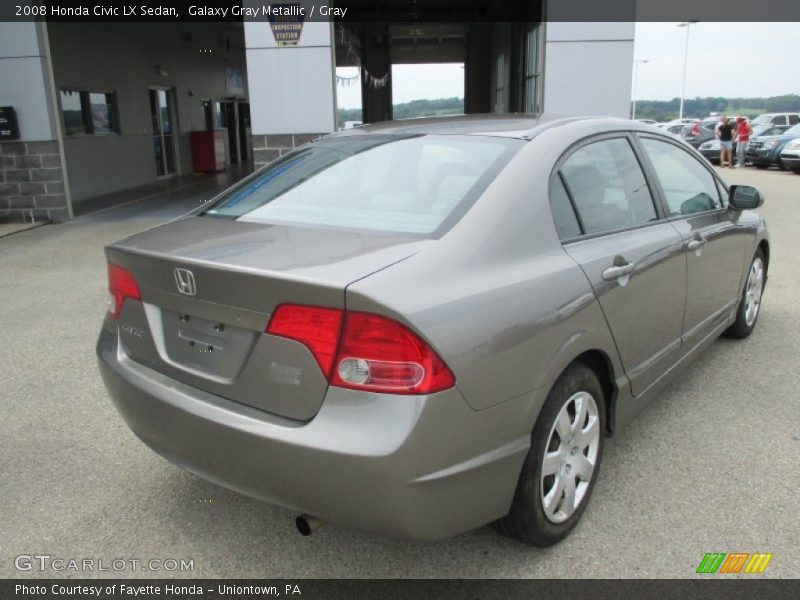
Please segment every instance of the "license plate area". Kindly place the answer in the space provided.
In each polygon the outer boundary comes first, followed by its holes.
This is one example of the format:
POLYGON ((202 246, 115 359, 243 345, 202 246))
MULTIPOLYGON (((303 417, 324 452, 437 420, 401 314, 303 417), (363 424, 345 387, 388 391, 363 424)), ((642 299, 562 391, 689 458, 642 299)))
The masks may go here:
POLYGON ((168 360, 175 365, 211 375, 216 378, 233 379, 242 369, 252 349, 258 333, 253 331, 189 314, 162 310, 161 315, 163 331, 164 347, 168 360))

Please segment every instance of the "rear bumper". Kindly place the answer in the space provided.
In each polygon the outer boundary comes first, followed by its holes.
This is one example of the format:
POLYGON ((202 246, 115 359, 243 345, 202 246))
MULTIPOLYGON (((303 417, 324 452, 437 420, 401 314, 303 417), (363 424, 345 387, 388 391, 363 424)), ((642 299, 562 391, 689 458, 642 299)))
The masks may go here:
POLYGON ((529 446, 531 396, 525 396, 479 412, 470 408, 456 389, 421 397, 377 395, 330 387, 318 415, 308 422, 287 420, 185 385, 130 360, 118 346, 117 335, 103 328, 97 347, 101 375, 118 411, 135 434, 151 448, 175 464, 217 484, 298 512, 310 514, 343 526, 414 539, 443 539, 478 527, 504 515, 510 506, 519 474, 529 446))

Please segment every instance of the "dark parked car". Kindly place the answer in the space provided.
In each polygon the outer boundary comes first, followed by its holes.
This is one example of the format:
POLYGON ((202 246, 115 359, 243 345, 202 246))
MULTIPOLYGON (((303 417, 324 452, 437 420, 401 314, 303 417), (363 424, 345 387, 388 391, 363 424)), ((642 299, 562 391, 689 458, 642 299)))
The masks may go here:
POLYGON ((781 158, 781 152, 786 144, 792 140, 800 136, 800 123, 777 135, 764 135, 752 138, 749 143, 746 150, 746 159, 759 169, 766 169, 772 166, 776 166, 782 170, 786 170, 788 168, 781 158))
MULTIPOLYGON (((215 483, 298 512, 297 528, 306 535, 323 522, 396 535, 439 540, 496 521, 500 530, 533 545, 547 546, 562 540, 579 521, 597 480, 606 436, 631 420, 684 365, 722 334, 744 339, 756 326, 770 257, 765 220, 753 212, 764 200, 752 186, 728 186, 697 152, 657 128, 627 120, 604 118, 551 119, 494 115, 423 119, 374 124, 338 132, 286 154, 186 216, 107 246, 110 304, 96 345, 101 374, 120 415, 143 442, 174 463, 215 483)), ((685 507, 663 507, 679 519, 685 507)))
MULTIPOLYGON (((715 138, 701 144, 697 150, 707 159, 714 164, 719 164, 720 160, 720 152, 721 148, 719 140, 715 138)), ((758 125, 753 127, 753 131, 751 138, 760 136, 781 135, 789 126, 758 125)), ((737 144, 734 140, 734 158, 736 155, 736 150, 737 144)))
POLYGON ((715 130, 717 125, 720 121, 722 117, 710 117, 697 122, 691 126, 684 129, 682 133, 684 139, 695 148, 699 148, 700 145, 709 140, 715 139, 715 130))

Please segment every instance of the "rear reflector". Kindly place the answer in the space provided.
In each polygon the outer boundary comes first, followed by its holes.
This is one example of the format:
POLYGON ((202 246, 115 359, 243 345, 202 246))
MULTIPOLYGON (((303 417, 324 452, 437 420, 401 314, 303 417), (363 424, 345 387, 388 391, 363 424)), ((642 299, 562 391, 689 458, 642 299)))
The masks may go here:
POLYGON ((125 269, 112 263, 108 263, 108 280, 109 298, 108 311, 114 319, 118 319, 125 299, 130 298, 140 300, 141 294, 137 284, 131 273, 125 269))
POLYGON ((448 367, 424 341, 402 324, 383 316, 367 313, 300 305, 285 304, 278 307, 269 322, 267 333, 293 339, 306 345, 315 357, 331 385, 358 390, 397 394, 430 394, 452 387, 455 383, 454 376, 448 367))

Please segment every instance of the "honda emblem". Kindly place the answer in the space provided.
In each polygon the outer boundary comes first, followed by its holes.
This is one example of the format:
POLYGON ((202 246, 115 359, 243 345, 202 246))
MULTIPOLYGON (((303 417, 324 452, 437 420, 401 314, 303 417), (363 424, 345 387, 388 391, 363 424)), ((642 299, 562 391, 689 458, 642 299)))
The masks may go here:
POLYGON ((196 294, 196 286, 194 276, 190 270, 181 268, 176 268, 174 271, 174 275, 178 291, 183 294, 193 296, 196 294))

